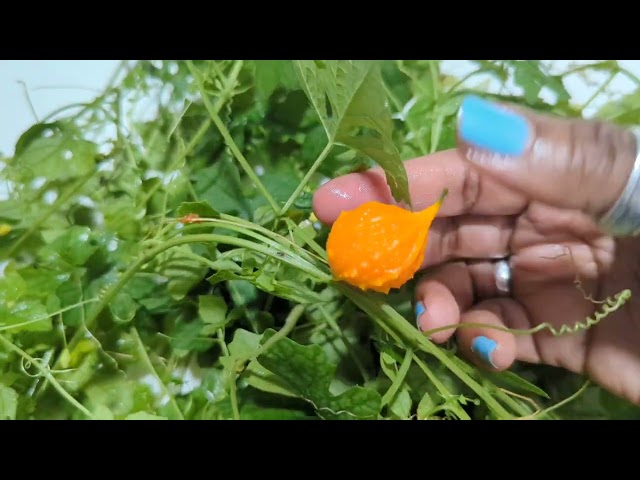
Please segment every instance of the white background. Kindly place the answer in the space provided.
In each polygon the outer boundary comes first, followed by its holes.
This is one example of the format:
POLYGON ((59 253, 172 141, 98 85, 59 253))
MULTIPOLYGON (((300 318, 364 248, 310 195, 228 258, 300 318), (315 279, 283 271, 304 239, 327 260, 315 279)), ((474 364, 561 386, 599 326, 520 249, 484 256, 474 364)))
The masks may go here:
MULTIPOLYGON (((20 82, 26 83, 36 116, 41 119, 56 109, 71 103, 89 101, 104 88, 120 61, 115 60, 0 60, 0 153, 10 157, 14 151, 14 146, 20 135, 36 121, 25 94, 24 87, 20 82)), ((579 82, 571 82, 566 86, 577 102, 585 101, 592 91, 579 82)), ((445 71, 453 73, 463 73, 468 66, 465 61, 451 60, 445 62, 445 71)), ((640 77, 640 60, 625 60, 620 63, 640 77)), ((627 91, 633 88, 633 84, 621 76, 613 86, 620 91, 627 91)), ((566 65, 569 61, 558 61, 559 66, 566 65)))

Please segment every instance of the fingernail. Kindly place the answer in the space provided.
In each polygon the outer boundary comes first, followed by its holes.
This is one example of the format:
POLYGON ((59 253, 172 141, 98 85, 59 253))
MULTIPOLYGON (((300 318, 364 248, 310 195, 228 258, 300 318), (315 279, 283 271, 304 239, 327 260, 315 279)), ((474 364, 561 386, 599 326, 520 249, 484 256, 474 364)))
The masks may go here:
POLYGON ((525 118, 516 113, 508 111, 498 105, 472 95, 464 99, 460 108, 458 129, 461 136, 465 141, 479 148, 500 154, 517 156, 522 154, 525 150, 530 133, 529 125, 525 118))
POLYGON ((421 330, 420 319, 421 315, 426 311, 424 304, 422 302, 418 302, 415 306, 415 310, 416 324, 419 330, 421 330))
POLYGON ((493 361, 492 357, 493 353, 497 347, 497 343, 493 340, 484 336, 478 336, 473 340, 471 350, 480 358, 485 362, 489 364, 495 368, 497 368, 493 361))

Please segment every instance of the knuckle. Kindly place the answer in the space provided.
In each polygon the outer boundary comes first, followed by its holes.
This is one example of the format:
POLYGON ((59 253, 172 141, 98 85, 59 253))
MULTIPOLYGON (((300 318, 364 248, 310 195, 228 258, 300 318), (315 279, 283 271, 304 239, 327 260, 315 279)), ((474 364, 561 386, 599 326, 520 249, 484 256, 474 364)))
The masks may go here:
POLYGON ((473 211, 480 197, 481 182, 480 175, 475 169, 468 166, 466 166, 463 177, 462 190, 463 212, 466 213, 473 211))
MULTIPOLYGON (((572 175, 577 175, 577 180, 591 191, 602 191, 603 182, 612 186, 612 190, 621 191, 634 159, 635 145, 632 135, 616 125, 600 121, 586 121, 582 122, 570 122, 568 126, 569 141, 567 145, 568 173, 572 175)), ((597 211, 607 208, 601 204, 603 199, 596 197, 586 198, 588 211, 597 211)))

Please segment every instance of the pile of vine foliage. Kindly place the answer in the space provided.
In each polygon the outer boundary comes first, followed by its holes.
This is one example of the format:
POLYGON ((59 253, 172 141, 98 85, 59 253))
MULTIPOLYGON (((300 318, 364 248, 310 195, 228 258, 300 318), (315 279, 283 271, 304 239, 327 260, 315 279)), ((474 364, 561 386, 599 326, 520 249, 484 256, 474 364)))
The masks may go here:
MULTIPOLYGON (((88 104, 68 106, 33 125, 18 140, 13 157, 1 160, 0 246, 0 419, 393 419, 640 418, 640 410, 592 385, 571 398, 585 380, 562 371, 522 364, 500 374, 481 371, 456 355, 453 345, 435 346, 417 331, 412 314, 413 281, 389 296, 367 293, 332 281, 323 247, 328 230, 311 214, 312 193, 326 179, 380 164, 397 199, 408 197, 402 160, 454 147, 456 115, 463 95, 473 92, 572 117, 582 116, 586 106, 573 103, 564 83, 570 77, 592 72, 606 74, 603 84, 594 85, 591 105, 617 75, 635 78, 613 61, 600 61, 555 73, 542 61, 476 61, 474 71, 462 78, 444 74, 439 61, 156 61, 122 63, 105 91, 88 104), (177 220, 192 213, 208 221, 183 224, 177 220), (489 78, 500 86, 496 89, 478 81, 489 78), (511 94, 505 85, 515 85, 521 93, 511 94)), ((608 99, 596 115, 624 125, 638 122, 640 89, 628 95, 608 99)))

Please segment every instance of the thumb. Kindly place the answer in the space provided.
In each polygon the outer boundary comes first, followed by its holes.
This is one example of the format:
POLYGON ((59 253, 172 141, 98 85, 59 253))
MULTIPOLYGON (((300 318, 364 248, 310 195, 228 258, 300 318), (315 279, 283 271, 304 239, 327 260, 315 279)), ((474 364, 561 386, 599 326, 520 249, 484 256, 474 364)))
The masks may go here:
POLYGON ((458 140, 459 148, 467 159, 499 180, 521 191, 533 201, 539 201, 563 208, 579 209, 595 218, 600 218, 617 201, 627 182, 637 154, 636 137, 629 131, 609 123, 589 120, 561 118, 534 112, 525 108, 490 102, 470 95, 463 101, 458 118, 458 140))

